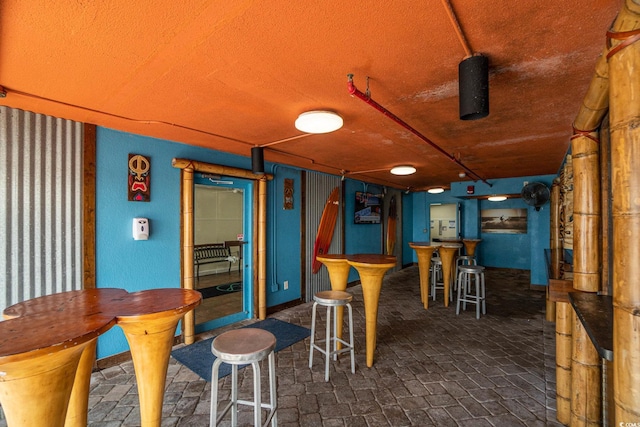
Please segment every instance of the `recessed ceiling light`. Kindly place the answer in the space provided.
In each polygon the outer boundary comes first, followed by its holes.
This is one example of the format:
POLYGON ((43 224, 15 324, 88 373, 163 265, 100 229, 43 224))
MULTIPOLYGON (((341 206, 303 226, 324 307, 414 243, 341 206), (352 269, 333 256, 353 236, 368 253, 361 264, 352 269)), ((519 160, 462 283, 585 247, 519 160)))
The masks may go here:
POLYGON ((398 175, 410 175, 416 172, 416 168, 412 166, 404 165, 403 166, 399 166, 393 167, 390 171, 391 174, 398 175))
POLYGON ((505 196, 492 196, 488 197, 488 200, 494 202, 500 202, 505 200, 508 198, 505 196))
POLYGON ((306 133, 319 134, 332 132, 339 129, 343 126, 343 119, 336 113, 329 111, 309 111, 299 115, 295 122, 295 127, 299 130, 306 133))
POLYGON ((432 188, 427 190, 429 193, 433 194, 437 194, 441 193, 445 191, 444 188, 439 187, 437 188, 432 188))

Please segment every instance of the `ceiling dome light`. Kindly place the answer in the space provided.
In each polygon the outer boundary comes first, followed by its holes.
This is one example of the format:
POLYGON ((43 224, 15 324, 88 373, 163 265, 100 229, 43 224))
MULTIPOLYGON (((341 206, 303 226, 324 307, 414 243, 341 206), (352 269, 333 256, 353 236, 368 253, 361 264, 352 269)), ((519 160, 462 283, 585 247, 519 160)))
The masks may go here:
POLYGON ((426 190, 430 193, 433 194, 437 194, 441 193, 445 191, 444 188, 440 187, 436 187, 438 188, 433 188, 426 190))
POLYGON ((295 122, 295 127, 300 131, 313 134, 319 134, 332 132, 339 129, 343 126, 343 119, 336 113, 329 111, 309 111, 299 115, 295 122))
POLYGON ((505 200, 508 198, 505 196, 492 196, 488 197, 488 200, 494 202, 500 202, 505 200))
POLYGON ((403 166, 399 166, 393 167, 390 171, 390 173, 394 175, 410 175, 415 173, 416 172, 416 168, 412 166, 406 165, 401 165, 403 166))

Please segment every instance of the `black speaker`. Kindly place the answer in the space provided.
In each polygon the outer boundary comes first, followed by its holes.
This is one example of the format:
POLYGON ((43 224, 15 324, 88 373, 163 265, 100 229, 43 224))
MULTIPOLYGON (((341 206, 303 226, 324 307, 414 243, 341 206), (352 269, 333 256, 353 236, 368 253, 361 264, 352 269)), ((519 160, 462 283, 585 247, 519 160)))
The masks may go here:
POLYGON ((252 172, 256 174, 264 173, 264 149, 261 147, 252 147, 251 150, 252 172))
POLYGON ((474 120, 483 118, 489 115, 489 89, 488 74, 489 62, 487 57, 482 55, 476 55, 463 60, 459 65, 459 110, 461 120, 474 120))

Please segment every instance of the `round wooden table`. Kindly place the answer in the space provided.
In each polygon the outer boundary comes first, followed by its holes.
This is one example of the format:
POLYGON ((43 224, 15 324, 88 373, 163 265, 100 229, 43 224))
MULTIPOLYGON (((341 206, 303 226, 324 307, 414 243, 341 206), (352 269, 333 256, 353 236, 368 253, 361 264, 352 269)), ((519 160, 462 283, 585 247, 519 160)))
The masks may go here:
POLYGON ((0 374, 11 381, 0 381, 0 398, 9 426, 39 426, 45 418, 49 426, 86 426, 90 378, 94 360, 97 337, 116 324, 120 324, 129 343, 138 385, 142 426, 160 426, 164 387, 169 357, 178 320, 202 301, 199 291, 171 288, 129 293, 122 289, 92 289, 59 293, 28 300, 6 308, 3 313, 8 320, 0 323, 0 374))
POLYGON ((420 282, 420 288, 421 302, 423 303, 424 309, 428 309, 429 292, 430 284, 429 282, 430 278, 431 261, 434 251, 439 247, 433 245, 429 242, 409 242, 409 246, 417 252, 420 282))
POLYGON ((377 317, 380 293, 384 275, 386 271, 396 266, 396 257, 394 256, 371 254, 358 254, 354 255, 347 255, 347 262, 359 272, 363 293, 365 312, 366 344, 366 362, 368 367, 373 366, 373 361, 376 344, 376 339, 377 317))
POLYGON ((442 271, 444 287, 444 303, 445 307, 448 307, 449 303, 450 288, 453 274, 455 256, 463 244, 449 243, 444 243, 438 248, 442 262, 442 271))

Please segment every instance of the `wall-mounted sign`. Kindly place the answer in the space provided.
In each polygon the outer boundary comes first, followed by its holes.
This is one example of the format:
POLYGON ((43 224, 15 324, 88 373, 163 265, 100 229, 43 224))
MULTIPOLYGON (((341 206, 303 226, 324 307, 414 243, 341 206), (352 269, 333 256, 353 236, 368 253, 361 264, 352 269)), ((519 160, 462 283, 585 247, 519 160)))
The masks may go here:
POLYGON ((294 208, 294 183, 293 179, 285 178, 284 181, 284 210, 290 210, 294 208))
POLYGON ((147 157, 137 154, 129 154, 128 169, 128 201, 141 201, 146 202, 150 201, 150 162, 147 157))

